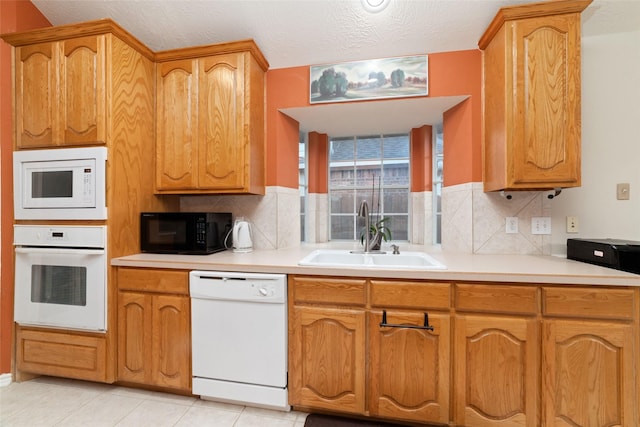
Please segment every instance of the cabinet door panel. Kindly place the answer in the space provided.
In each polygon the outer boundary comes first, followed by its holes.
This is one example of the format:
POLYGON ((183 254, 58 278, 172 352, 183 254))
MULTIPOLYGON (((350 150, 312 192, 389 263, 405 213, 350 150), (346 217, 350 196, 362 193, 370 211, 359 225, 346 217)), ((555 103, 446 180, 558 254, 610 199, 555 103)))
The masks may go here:
MULTIPOLYGON (((426 421, 447 423, 449 419, 449 370, 450 344, 449 315, 433 314, 429 315, 429 324, 434 327, 433 331, 419 329, 380 327, 382 312, 378 311, 369 314, 370 407, 372 415, 425 422, 426 421)), ((387 323, 409 325, 423 325, 425 315, 421 312, 387 311, 387 323)))
POLYGON ((245 153, 248 143, 244 127, 244 57, 238 53, 200 59, 199 80, 199 108, 200 118, 198 135, 200 152, 199 159, 199 189, 242 189, 245 180, 244 174, 249 165, 246 164, 245 153))
POLYGON ((105 110, 106 106, 105 79, 105 39, 105 35, 66 40, 62 42, 61 70, 60 87, 60 112, 62 139, 59 145, 70 145, 87 144, 106 141, 106 117, 105 110))
POLYGON ((579 183, 580 178, 579 159, 580 131, 580 50, 579 14, 552 17, 536 18, 517 21, 514 25, 516 43, 515 54, 516 79, 518 83, 514 92, 516 107, 514 121, 514 180, 515 184, 553 182, 566 185, 579 183))
POLYGON ((632 325, 610 323, 579 321, 545 320, 543 343, 543 411, 544 425, 571 426, 575 425, 602 426, 608 425, 631 426, 636 425, 637 418, 634 414, 638 398, 634 396, 634 374, 638 357, 634 353, 632 325))
POLYGON ((118 379, 122 381, 128 381, 144 383, 148 380, 151 374, 151 367, 149 361, 152 337, 149 333, 152 319, 151 312, 151 296, 138 293, 120 292, 118 298, 118 379))
POLYGON ((539 340, 536 320, 507 317, 473 316, 457 316, 455 322, 456 353, 454 370, 456 393, 456 423, 463 425, 483 426, 500 425, 537 426, 537 392, 539 388, 538 373, 539 358, 537 349, 539 340))
POLYGON ((53 107, 58 103, 58 76, 56 68, 57 43, 44 43, 16 48, 16 114, 17 148, 45 147, 54 145, 54 122, 58 120, 54 115, 57 110, 53 107))
POLYGON ((157 189, 183 189, 196 188, 197 160, 198 155, 196 133, 198 119, 197 100, 197 71, 194 67, 195 61, 189 60, 181 60, 159 64, 157 70, 157 142, 156 153, 157 157, 156 172, 157 189))
POLYGON ((365 315, 363 311, 342 309, 323 309, 308 307, 295 307, 293 311, 292 338, 290 344, 290 381, 289 400, 292 405, 309 406, 361 414, 365 411, 365 315))
POLYGON ((188 297, 163 295, 153 296, 154 315, 152 336, 153 370, 156 375, 155 384, 160 386, 189 389, 191 377, 190 365, 191 357, 190 322, 190 302, 188 297))

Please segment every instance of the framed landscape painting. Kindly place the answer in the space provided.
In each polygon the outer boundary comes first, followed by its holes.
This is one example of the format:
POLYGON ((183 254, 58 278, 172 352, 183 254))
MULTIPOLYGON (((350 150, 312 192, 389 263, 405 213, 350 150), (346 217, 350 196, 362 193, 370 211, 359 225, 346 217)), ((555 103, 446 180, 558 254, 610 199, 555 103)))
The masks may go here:
POLYGON ((427 55, 412 56, 367 60, 333 64, 310 66, 310 103, 339 102, 428 95, 428 59, 427 55))

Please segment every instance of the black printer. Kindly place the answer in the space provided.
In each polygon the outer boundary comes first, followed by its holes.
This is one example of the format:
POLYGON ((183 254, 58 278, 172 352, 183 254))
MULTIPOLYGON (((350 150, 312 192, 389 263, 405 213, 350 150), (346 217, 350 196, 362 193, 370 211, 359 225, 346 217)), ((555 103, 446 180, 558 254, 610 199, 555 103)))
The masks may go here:
POLYGON ((628 272, 640 274, 640 241, 633 241, 614 239, 567 239, 567 258, 570 259, 598 265, 628 272))

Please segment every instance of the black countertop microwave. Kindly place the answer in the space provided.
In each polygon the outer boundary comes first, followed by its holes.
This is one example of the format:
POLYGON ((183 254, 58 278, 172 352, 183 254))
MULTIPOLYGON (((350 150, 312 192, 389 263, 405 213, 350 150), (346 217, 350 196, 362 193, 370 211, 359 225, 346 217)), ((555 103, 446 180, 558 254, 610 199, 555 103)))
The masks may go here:
MULTIPOLYGON (((140 239, 141 251, 151 253, 184 254, 198 255, 209 254, 225 250, 225 239, 232 228, 232 213, 176 212, 143 212, 140 216, 140 239)), ((229 236, 228 246, 231 247, 231 236, 229 236)))

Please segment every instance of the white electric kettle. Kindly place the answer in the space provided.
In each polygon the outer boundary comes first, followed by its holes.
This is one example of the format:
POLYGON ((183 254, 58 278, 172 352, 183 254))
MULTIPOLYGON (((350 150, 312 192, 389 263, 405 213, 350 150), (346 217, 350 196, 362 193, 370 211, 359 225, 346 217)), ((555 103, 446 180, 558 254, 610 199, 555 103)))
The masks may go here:
POLYGON ((252 227, 249 221, 244 219, 243 217, 239 217, 234 221, 234 226, 232 232, 232 239, 233 251, 242 253, 245 252, 250 252, 253 250, 252 227))

